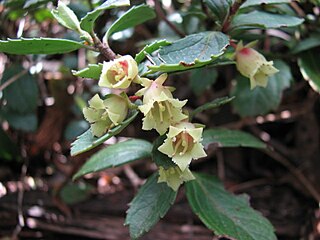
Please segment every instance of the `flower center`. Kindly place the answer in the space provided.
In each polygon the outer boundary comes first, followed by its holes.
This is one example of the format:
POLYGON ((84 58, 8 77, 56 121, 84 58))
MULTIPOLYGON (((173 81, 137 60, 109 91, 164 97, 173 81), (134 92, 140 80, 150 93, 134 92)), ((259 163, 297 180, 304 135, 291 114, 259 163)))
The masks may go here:
POLYGON ((179 153, 179 155, 182 155, 191 150, 193 146, 194 142, 192 136, 190 136, 186 131, 179 133, 173 140, 174 153, 172 155, 179 153))

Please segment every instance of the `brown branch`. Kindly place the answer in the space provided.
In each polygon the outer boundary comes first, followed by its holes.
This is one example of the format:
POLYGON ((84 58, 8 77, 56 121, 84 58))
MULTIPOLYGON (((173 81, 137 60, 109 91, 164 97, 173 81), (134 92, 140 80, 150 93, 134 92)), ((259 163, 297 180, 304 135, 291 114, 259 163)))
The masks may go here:
POLYGON ((183 38, 184 36, 185 38, 185 34, 179 29, 171 22, 168 20, 164 13, 160 4, 160 1, 158 0, 154 0, 155 9, 157 14, 171 29, 178 35, 183 38))
POLYGON ((97 37, 95 33, 92 33, 91 35, 92 37, 96 48, 98 48, 100 52, 105 58, 107 60, 114 60, 116 57, 116 55, 109 46, 108 43, 102 43, 100 39, 97 37))
POLYGON ((228 16, 224 22, 222 26, 222 30, 220 30, 224 33, 226 33, 230 30, 229 29, 232 19, 237 12, 244 1, 245 0, 236 0, 232 6, 231 5, 230 11, 228 15, 228 16))

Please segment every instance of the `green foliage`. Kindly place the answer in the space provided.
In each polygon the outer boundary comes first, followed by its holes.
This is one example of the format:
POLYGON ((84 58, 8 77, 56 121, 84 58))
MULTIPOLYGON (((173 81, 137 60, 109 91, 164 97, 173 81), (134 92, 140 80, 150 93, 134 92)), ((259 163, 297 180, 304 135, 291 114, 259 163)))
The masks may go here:
POLYGON ((318 57, 317 55, 317 51, 310 50, 300 54, 298 62, 300 67, 300 70, 303 75, 304 79, 307 80, 310 85, 316 92, 320 93, 320 71, 319 67, 320 62, 318 57))
POLYGON ((235 98, 233 97, 222 97, 224 98, 219 98, 205 104, 195 109, 190 115, 190 119, 191 119, 196 115, 201 112, 206 110, 219 107, 230 102, 235 98))
POLYGON ((18 151, 19 151, 17 147, 12 141, 6 133, 0 127, 0 159, 9 160, 14 160, 19 157, 18 151))
POLYGON ((31 54, 59 54, 71 52, 81 48, 85 47, 85 45, 75 41, 65 39, 51 38, 23 38, 19 39, 0 40, 0 52, 11 54, 18 54, 22 55, 31 54))
POLYGON ((107 42, 107 39, 113 34, 120 31, 133 27, 156 17, 156 15, 154 11, 151 7, 148 6, 143 4, 144 5, 135 6, 130 9, 114 22, 109 28, 104 37, 104 42, 107 42))
POLYGON ((77 183, 69 183, 65 186, 64 186, 60 192, 60 196, 63 201, 67 204, 75 204, 83 201, 89 198, 91 194, 91 193, 94 189, 94 187, 88 184, 81 182, 77 183))
POLYGON ((267 88, 255 88, 254 90, 250 90, 249 85, 249 80, 242 77, 238 78, 237 84, 235 88, 232 93, 236 98, 232 103, 236 111, 242 116, 254 116, 267 113, 272 110, 276 109, 279 105, 281 100, 283 90, 289 87, 292 80, 292 77, 290 69, 287 64, 281 61, 275 61, 275 65, 280 71, 276 74, 269 78, 269 82, 267 88))
POLYGON ((133 200, 130 204, 130 208, 127 212, 127 216, 126 218, 125 225, 129 225, 131 239, 137 239, 147 232, 166 214, 170 207, 174 203, 176 196, 176 192, 171 189, 164 183, 157 183, 158 174, 153 174, 141 188, 133 200))
POLYGON ((243 8, 259 5, 277 4, 289 3, 292 1, 290 0, 246 0, 241 6, 241 8, 243 8))
POLYGON ((97 80, 99 79, 102 71, 102 64, 89 64, 88 67, 85 68, 81 70, 77 71, 72 71, 73 75, 84 78, 89 78, 97 80))
POLYGON ((172 43, 165 40, 158 40, 154 42, 145 46, 140 52, 136 54, 135 59, 137 63, 139 63, 145 59, 147 55, 152 53, 159 49, 160 47, 169 45, 172 43))
POLYGON ((236 130, 232 130, 220 128, 215 128, 217 129, 206 129, 203 134, 203 137, 202 144, 206 145, 215 144, 220 147, 241 147, 262 148, 266 148, 266 145, 258 139, 251 135, 242 131, 236 130))
POLYGON ((38 104, 39 92, 35 76, 30 74, 23 69, 20 65, 13 65, 6 69, 3 75, 1 83, 5 83, 14 80, 10 85, 3 90, 3 97, 6 101, 6 105, 0 109, 0 115, 9 122, 10 126, 14 128, 26 131, 34 131, 37 127, 37 118, 35 114, 36 109, 38 104))
POLYGON ((133 161, 146 158, 151 157, 152 144, 144 140, 132 139, 133 140, 128 140, 124 142, 120 142, 109 146, 101 150, 92 156, 81 168, 73 177, 74 180, 86 174, 103 170, 107 168, 120 166, 124 164, 129 163, 133 161))
POLYGON ((214 177, 202 174, 194 174, 197 179, 186 183, 186 192, 188 199, 193 211, 198 215, 201 220, 207 227, 215 232, 215 234, 233 238, 239 240, 256 240, 260 239, 269 240, 275 240, 276 238, 273 227, 268 220, 264 218, 261 214, 254 210, 249 206, 247 197, 241 196, 237 197, 229 193, 224 189, 222 184, 214 177))
POLYGON ((88 130, 77 138, 71 145, 71 155, 74 156, 84 152, 88 151, 101 144, 113 136, 117 135, 118 134, 135 119, 139 112, 135 111, 131 113, 131 114, 127 119, 117 126, 109 130, 106 134, 99 138, 95 137, 92 133, 90 129, 88 130))
POLYGON ((207 89, 209 89, 211 85, 212 85, 216 82, 218 75, 217 71, 215 68, 203 67, 205 68, 197 69, 193 70, 190 77, 190 86, 194 93, 199 96, 200 95, 207 89))
POLYGON ((123 6, 128 6, 130 5, 130 1, 128 0, 108 0, 98 7, 93 10, 94 11, 89 12, 81 19, 80 24, 81 29, 91 34, 92 33, 94 29, 94 25, 96 20, 102 12, 108 9, 110 9, 123 6))
POLYGON ((229 10, 234 1, 235 0, 204 0, 204 2, 214 14, 217 17, 221 24, 222 23, 227 19, 225 18, 229 15, 229 10))
POLYGON ((293 27, 299 25, 304 21, 303 19, 288 15, 277 14, 259 11, 252 11, 252 12, 245 14, 240 14, 235 17, 232 22, 232 29, 235 30, 243 29, 260 28, 265 29, 274 28, 293 27))

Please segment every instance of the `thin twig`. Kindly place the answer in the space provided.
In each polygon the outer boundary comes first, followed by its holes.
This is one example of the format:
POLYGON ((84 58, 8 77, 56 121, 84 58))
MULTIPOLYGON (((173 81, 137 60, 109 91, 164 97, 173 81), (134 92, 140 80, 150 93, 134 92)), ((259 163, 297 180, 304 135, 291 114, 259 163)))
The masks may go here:
POLYGON ((319 204, 320 202, 320 193, 319 193, 308 179, 287 159, 278 153, 269 149, 265 150, 262 150, 263 152, 275 160, 280 163, 288 169, 291 173, 293 175, 297 178, 300 182, 308 191, 314 198, 319 204))
POLYGON ((22 76, 27 73, 27 70, 23 70, 23 71, 15 75, 5 82, 0 86, 0 92, 2 91, 11 84, 17 80, 22 76))
POLYGON ((160 1, 158 0, 154 0, 155 9, 157 13, 157 14, 171 29, 178 35, 183 38, 184 36, 185 38, 185 34, 179 29, 171 22, 168 20, 164 13, 160 4, 160 1))
POLYGON ((222 30, 221 31, 225 33, 227 33, 229 30, 230 25, 233 17, 237 12, 244 1, 245 0, 237 0, 237 2, 236 0, 232 6, 231 5, 230 11, 228 16, 224 22, 222 26, 222 30))
POLYGON ((12 234, 11 239, 18 239, 18 236, 25 225, 25 220, 23 214, 23 208, 24 188, 24 183, 27 172, 28 167, 29 163, 29 158, 28 160, 26 152, 24 148, 25 147, 22 147, 21 154, 24 161, 24 164, 22 165, 20 179, 20 183, 18 184, 19 192, 18 190, 17 203, 18 222, 12 234))
POLYGON ((135 189, 136 189, 140 186, 142 185, 143 181, 135 172, 130 165, 125 165, 123 166, 124 172, 128 178, 135 189))

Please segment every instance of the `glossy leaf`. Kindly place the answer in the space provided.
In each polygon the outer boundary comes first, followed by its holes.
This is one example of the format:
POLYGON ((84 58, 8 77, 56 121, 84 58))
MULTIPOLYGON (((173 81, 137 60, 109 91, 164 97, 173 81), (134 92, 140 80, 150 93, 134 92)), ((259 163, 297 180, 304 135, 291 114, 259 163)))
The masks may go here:
POLYGON ((297 45, 292 49, 292 53, 295 54, 311 49, 316 47, 320 46, 320 34, 315 34, 301 41, 299 41, 297 45))
POLYGON ((231 24, 231 27, 233 30, 238 29, 245 29, 258 28, 267 29, 272 28, 293 27, 299 25, 304 21, 303 19, 288 15, 282 15, 259 11, 252 11, 252 12, 245 14, 240 14, 234 17, 231 24))
POLYGON ((85 78, 89 78, 97 80, 99 80, 102 70, 103 64, 99 64, 101 63, 97 64, 89 64, 88 67, 85 68, 81 70, 77 71, 72 71, 72 74, 79 77, 85 78))
POLYGON ((92 133, 90 129, 88 130, 77 138, 71 145, 71 155, 74 156, 79 154, 90 150, 101 144, 113 136, 117 135, 118 134, 135 119, 139 112, 138 111, 134 111, 126 120, 117 126, 108 131, 106 134, 99 138, 95 137, 92 133))
POLYGON ((52 14, 61 25, 65 26, 65 27, 75 31, 80 31, 80 23, 77 17, 73 11, 64 3, 61 1, 58 2, 58 7, 51 12, 52 14))
POLYGON ((194 174, 196 179, 186 183, 186 192, 189 203, 193 211, 209 229, 211 229, 216 235, 239 240, 275 240, 277 239, 274 233, 274 229, 268 220, 250 206, 248 202, 248 198, 244 196, 235 196, 225 190, 222 184, 214 177, 203 174, 194 174))
POLYGON ((107 42, 108 38, 113 34, 120 31, 133 27, 156 17, 156 15, 153 9, 153 8, 150 7, 146 5, 143 4, 138 6, 134 6, 125 13, 112 24, 106 33, 104 37, 104 42, 107 42))
POLYGON ((73 179, 76 179, 86 174, 103 170, 108 168, 120 166, 127 163, 137 160, 146 158, 151 157, 152 144, 144 140, 134 139, 129 140, 111 145, 101 150, 92 156, 81 168, 74 176, 73 179))
POLYGON ((172 43, 165 40, 158 40, 154 42, 145 46, 137 55, 136 53, 135 59, 137 63, 139 63, 145 59, 147 54, 150 54, 154 52, 160 48, 160 47, 169 45, 172 43))
POLYGON ((231 94, 236 97, 232 104, 235 110, 242 116, 255 116, 261 114, 265 114, 279 106, 282 96, 282 91, 290 86, 292 79, 293 79, 291 73, 289 66, 285 63, 278 60, 274 62, 275 67, 280 71, 269 78, 267 88, 260 87, 250 90, 250 86, 249 79, 242 77, 238 77, 236 85, 231 94))
POLYGON ((34 76, 26 72, 25 74, 19 76, 18 74, 25 71, 20 65, 12 65, 11 67, 7 68, 4 72, 1 83, 3 83, 11 79, 16 78, 16 80, 3 90, 3 96, 7 102, 6 107, 9 111, 13 111, 17 113, 31 113, 36 109, 37 105, 38 97, 39 93, 38 89, 37 82, 34 76))
POLYGON ((214 68, 204 67, 206 68, 203 68, 192 70, 189 83, 190 83, 190 87, 195 94, 199 96, 200 95, 207 89, 208 89, 215 83, 218 76, 218 73, 216 69, 214 68))
POLYGON ((67 204, 75 204, 84 201, 88 199, 95 188, 93 186, 86 183, 81 182, 79 183, 69 183, 62 188, 59 194, 62 200, 67 204))
POLYGON ((219 107, 232 101, 235 97, 222 97, 224 98, 219 98, 214 100, 211 102, 205 104, 195 109, 190 115, 190 119, 191 119, 197 114, 203 111, 210 109, 219 107))
POLYGON ((187 36, 174 42, 168 46, 161 47, 159 51, 160 61, 167 64, 178 64, 190 66, 195 64, 197 62, 211 62, 211 61, 224 53, 225 49, 229 44, 229 40, 228 36, 220 32, 203 32, 187 36))
POLYGON ((129 225, 130 236, 132 240, 136 240, 151 229, 167 212, 175 200, 177 193, 168 187, 166 183, 157 183, 158 175, 156 173, 149 177, 146 183, 142 186, 133 200, 130 204, 130 208, 127 212, 127 216, 126 218, 125 225, 129 225))
POLYGON ((220 23, 223 23, 228 15, 229 14, 229 10, 234 1, 235 0, 204 0, 204 2, 213 13, 219 19, 220 23))
POLYGON ((91 34, 94 29, 94 25, 96 20, 103 11, 114 8, 119 7, 125 6, 129 6, 130 5, 130 1, 128 0, 110 0, 106 1, 101 5, 92 11, 88 13, 81 19, 80 24, 81 28, 91 34))
POLYGON ((241 6, 241 8, 244 8, 253 6, 262 5, 274 4, 278 4, 289 3, 293 1, 291 0, 246 0, 241 6))
POLYGON ((65 39, 51 38, 22 38, 20 39, 16 39, 0 40, 0 52, 11 54, 58 54, 67 53, 85 47, 84 45, 78 42, 73 41, 65 39))
POLYGON ((299 57, 298 62, 300 69, 301 72, 305 80, 307 80, 310 85, 316 92, 320 93, 320 68, 319 70, 320 62, 318 53, 319 52, 310 50, 305 52, 301 53, 299 57))
POLYGON ((202 144, 206 146, 211 144, 215 144, 220 147, 241 147, 262 148, 266 148, 266 145, 261 141, 255 137, 248 133, 242 131, 236 130, 231 130, 220 128, 216 128, 214 129, 208 129, 204 130, 202 144))

